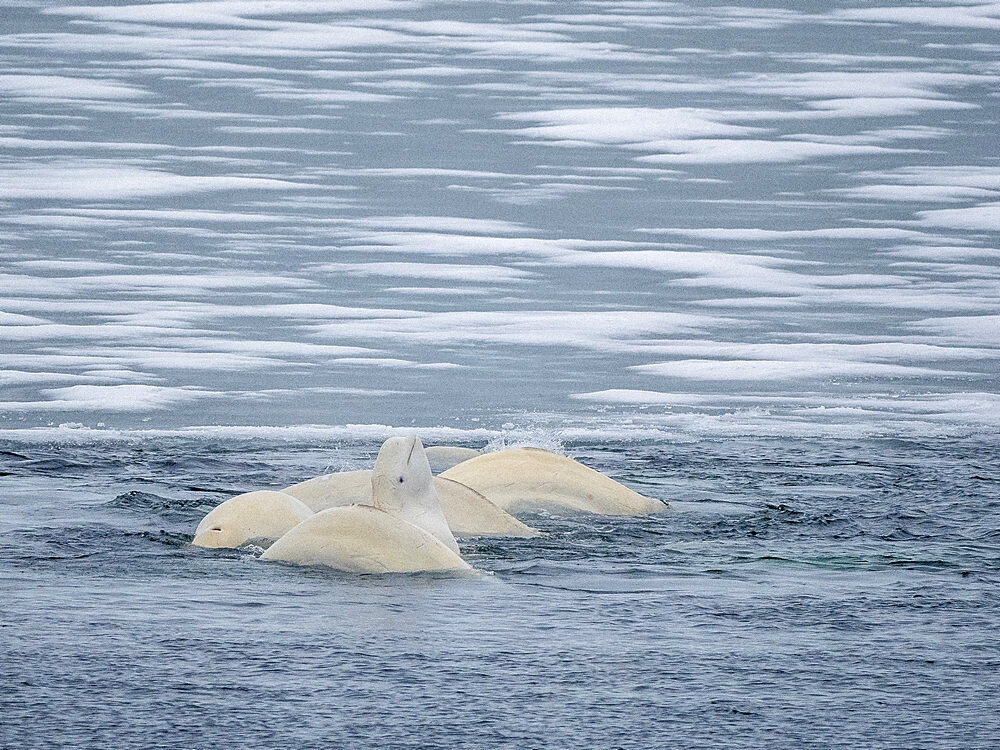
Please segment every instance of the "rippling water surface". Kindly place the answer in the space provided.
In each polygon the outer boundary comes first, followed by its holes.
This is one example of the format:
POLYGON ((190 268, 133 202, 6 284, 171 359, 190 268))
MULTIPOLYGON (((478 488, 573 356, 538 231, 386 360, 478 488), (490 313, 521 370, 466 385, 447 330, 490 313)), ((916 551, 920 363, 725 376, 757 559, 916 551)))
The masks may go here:
POLYGON ((696 2, 190 1, 104 5, 15 0, 0 7, 0 747, 403 747, 996 747, 1000 404, 1000 165, 997 158, 1000 5, 994 2, 704 4, 696 2), (438 444, 534 444, 564 451, 675 507, 668 516, 636 520, 536 517, 542 540, 462 542, 480 576, 360 578, 256 562, 256 551, 204 552, 187 547, 198 518, 228 495, 369 464, 383 438, 409 429, 438 444))
POLYGON ((995 710, 1000 671, 997 446, 978 442, 711 440, 683 443, 566 445, 568 452, 675 505, 670 515, 638 519, 530 517, 548 535, 538 540, 461 540, 462 553, 483 575, 354 576, 256 561, 257 550, 199 551, 186 545, 201 514, 227 495, 251 487, 280 486, 320 471, 369 462, 378 444, 288 444, 180 439, 91 446, 4 446, 3 586, 3 737, 8 747, 149 746, 448 747, 992 747, 998 727, 995 710))

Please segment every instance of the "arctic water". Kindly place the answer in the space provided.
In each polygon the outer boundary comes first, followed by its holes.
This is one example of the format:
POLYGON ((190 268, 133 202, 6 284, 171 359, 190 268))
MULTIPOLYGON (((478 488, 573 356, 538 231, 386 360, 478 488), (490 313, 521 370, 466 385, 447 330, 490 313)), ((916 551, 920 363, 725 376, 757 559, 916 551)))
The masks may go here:
POLYGON ((84 4, 6 0, 0 17, 0 747, 589 747, 988 748, 1000 737, 1000 282, 999 3, 958 1, 785 3, 305 0, 84 4), (188 546, 200 516, 229 495, 369 465, 385 437, 413 431, 428 443, 477 447, 530 444, 562 451, 673 507, 667 515, 636 519, 530 516, 547 535, 533 540, 460 540, 478 575, 359 576, 259 562, 257 548, 209 552, 188 546))

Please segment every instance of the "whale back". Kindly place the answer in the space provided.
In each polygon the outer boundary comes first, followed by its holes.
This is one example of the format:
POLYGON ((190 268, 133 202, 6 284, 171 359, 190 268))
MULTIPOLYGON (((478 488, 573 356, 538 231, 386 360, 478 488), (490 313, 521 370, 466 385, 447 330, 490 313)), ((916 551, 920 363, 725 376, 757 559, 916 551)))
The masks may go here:
POLYGON ((372 504, 372 470, 358 470, 328 474, 304 481, 285 488, 282 491, 299 499, 315 512, 334 507, 358 504, 372 504))
POLYGON ((230 498, 209 512, 198 525, 192 544, 203 547, 213 548, 236 547, 251 539, 263 538, 274 539, 280 537, 299 523, 312 515, 312 511, 298 499, 285 493, 272 491, 255 491, 230 498))
POLYGON ((452 532, 460 536, 479 536, 532 537, 539 536, 541 532, 523 523, 471 488, 456 481, 438 476, 433 480, 440 499, 442 509, 452 532))
POLYGON ((661 512, 667 509, 666 503, 645 497, 597 471, 567 457, 537 448, 515 448, 485 454, 457 465, 438 476, 460 482, 483 494, 499 507, 513 513, 542 509, 552 511, 578 511, 609 515, 640 515, 661 512))
POLYGON ((468 570, 471 566, 427 531, 392 514, 370 506, 359 505, 333 508, 318 513, 294 527, 264 552, 262 559, 279 560, 304 565, 324 565, 351 573, 403 573, 423 571, 468 570))
POLYGON ((433 473, 437 474, 469 459, 482 455, 480 451, 469 448, 454 446, 429 446, 424 449, 433 473))
POLYGON ((372 480, 372 505, 381 509, 429 532, 458 555, 458 546, 445 518, 427 459, 421 441, 416 435, 405 437, 394 437, 387 440, 380 449, 373 471, 372 480))

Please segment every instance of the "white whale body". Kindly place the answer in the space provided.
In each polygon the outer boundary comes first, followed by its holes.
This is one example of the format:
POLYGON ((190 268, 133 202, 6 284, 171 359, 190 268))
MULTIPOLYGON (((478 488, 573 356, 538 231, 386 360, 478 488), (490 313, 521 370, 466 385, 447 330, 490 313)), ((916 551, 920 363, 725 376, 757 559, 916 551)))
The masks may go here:
MULTIPOLYGON (((482 494, 456 481, 437 476, 432 479, 446 521, 453 534, 460 536, 497 536, 528 537, 537 536, 540 532, 526 525, 498 507, 482 494)), ((342 506, 372 504, 372 470, 360 470, 324 475, 284 488, 283 492, 298 498, 315 512, 342 506)))
POLYGON ((262 558, 311 565, 321 564, 354 573, 383 573, 471 569, 458 553, 458 547, 443 515, 426 456, 419 438, 413 436, 406 438, 391 438, 381 447, 372 476, 372 504, 335 507, 317 513, 298 524, 266 550, 262 558))
POLYGON ((500 508, 510 513, 544 510, 552 512, 586 512, 605 515, 642 515, 662 512, 668 509, 666 503, 637 493, 603 474, 567 457, 537 448, 515 448, 485 454, 461 463, 442 473, 439 478, 451 479, 468 486, 487 497, 500 508))
POLYGON ((525 524, 509 513, 501 509, 483 495, 469 487, 456 481, 437 476, 434 481, 444 515, 452 532, 459 536, 521 537, 526 538, 540 536, 541 532, 534 528, 525 524))
POLYGON ((424 449, 432 469, 435 474, 439 473, 469 459, 482 455, 480 451, 474 449, 455 446, 431 446, 424 449))
POLYGON ((450 549, 458 554, 458 546, 443 513, 430 468, 420 439, 415 435, 408 437, 396 437, 386 440, 377 456, 372 475, 372 505, 402 519, 431 533, 450 549))
POLYGON ((278 560, 304 565, 324 565, 352 573, 398 573, 471 569, 468 563, 427 531, 374 506, 356 505, 321 511, 292 529, 264 552, 261 559, 278 560))
POLYGON ((373 471, 368 469, 339 472, 319 476, 284 488, 280 491, 296 497, 316 512, 333 507, 356 504, 372 504, 372 479, 373 471))
POLYGON ((293 496, 277 491, 255 491, 230 498, 209 512, 198 525, 192 544, 209 548, 237 547, 250 539, 277 539, 302 521, 312 516, 313 512, 309 507, 293 496))

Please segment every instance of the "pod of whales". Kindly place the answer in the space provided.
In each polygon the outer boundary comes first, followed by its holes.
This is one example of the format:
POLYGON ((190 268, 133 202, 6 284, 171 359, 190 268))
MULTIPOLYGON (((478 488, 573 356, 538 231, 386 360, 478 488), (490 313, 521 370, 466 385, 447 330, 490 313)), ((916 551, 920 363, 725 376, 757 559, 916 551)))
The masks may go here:
POLYGON ((300 564, 322 564, 349 572, 377 573, 471 569, 459 554, 457 545, 442 512, 427 459, 418 437, 388 439, 379 452, 372 475, 372 504, 336 507, 321 511, 298 524, 266 550, 261 559, 278 560, 300 564))
POLYGON ((555 512, 578 511, 607 515, 642 515, 666 511, 667 505, 661 501, 645 497, 606 476, 567 457, 537 448, 515 448, 482 455, 461 463, 442 473, 439 477, 459 481, 487 497, 500 508, 513 514, 541 510, 555 512))
POLYGON ((435 478, 419 437, 392 437, 382 445, 373 470, 361 470, 321 476, 278 491, 256 491, 230 498, 207 514, 198 526, 192 544, 205 547, 235 547, 253 538, 277 539, 261 558, 303 564, 321 564, 349 572, 372 573, 459 570, 471 568, 461 557, 454 535, 536 536, 541 533, 517 520, 509 512, 584 512, 608 515, 638 515, 665 511, 666 503, 646 497, 569 458, 537 448, 507 449, 462 460, 435 478))

